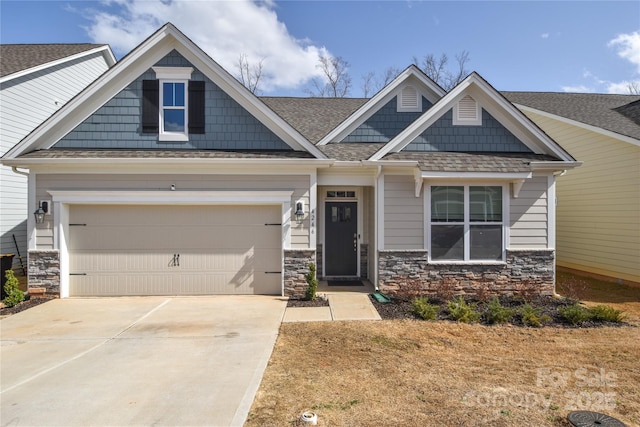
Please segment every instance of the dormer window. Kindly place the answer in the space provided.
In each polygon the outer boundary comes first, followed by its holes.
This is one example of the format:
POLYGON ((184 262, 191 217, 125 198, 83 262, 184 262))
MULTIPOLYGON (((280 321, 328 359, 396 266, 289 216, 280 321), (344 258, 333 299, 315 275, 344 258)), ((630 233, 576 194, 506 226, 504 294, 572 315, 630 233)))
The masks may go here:
POLYGON ((143 80, 143 106, 142 129, 143 133, 157 133, 159 141, 173 141, 177 142, 189 140, 189 134, 204 133, 204 101, 205 81, 191 81, 192 67, 153 67, 157 80, 143 80))
POLYGON ((454 106, 453 113, 453 125, 472 126, 477 126, 482 125, 482 117, 480 105, 470 96, 466 95, 454 106))
POLYGON ((416 88, 412 86, 405 86, 397 96, 397 112, 422 112, 422 97, 416 88))

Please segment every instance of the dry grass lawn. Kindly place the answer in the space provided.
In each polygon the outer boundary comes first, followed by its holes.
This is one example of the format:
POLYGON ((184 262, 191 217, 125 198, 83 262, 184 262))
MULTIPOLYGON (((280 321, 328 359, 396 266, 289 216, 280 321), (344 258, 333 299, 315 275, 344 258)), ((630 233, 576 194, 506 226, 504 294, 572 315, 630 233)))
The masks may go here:
POLYGON ((640 288, 612 288, 608 289, 593 288, 587 296, 589 304, 606 303, 628 312, 632 326, 584 329, 552 328, 533 329, 508 326, 488 326, 404 320, 369 322, 337 322, 282 324, 278 341, 247 421, 246 426, 309 425, 298 420, 305 410, 316 412, 320 426, 436 426, 570 426, 565 417, 570 411, 581 409, 606 413, 632 426, 640 424, 640 288))

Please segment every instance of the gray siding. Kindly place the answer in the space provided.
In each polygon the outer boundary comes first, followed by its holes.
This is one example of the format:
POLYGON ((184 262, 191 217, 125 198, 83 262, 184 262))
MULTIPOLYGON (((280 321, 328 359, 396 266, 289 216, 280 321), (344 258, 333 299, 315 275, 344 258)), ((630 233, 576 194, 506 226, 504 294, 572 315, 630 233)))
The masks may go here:
POLYGON ((532 152, 529 148, 519 140, 499 122, 484 109, 482 109, 482 126, 453 126, 453 114, 451 110, 446 113, 406 147, 403 151, 428 152, 532 152))
POLYGON ((537 176, 524 182, 517 198, 510 197, 510 242, 509 249, 546 249, 548 246, 548 232, 547 228, 548 214, 548 183, 547 176, 537 176))
POLYGON ((391 140, 407 127, 411 123, 417 119, 423 112, 429 109, 432 105, 426 98, 422 97, 422 112, 397 112, 397 97, 394 97, 391 101, 381 108, 343 140, 340 142, 372 142, 385 143, 391 140))
POLYGON ((424 206, 423 197, 415 197, 415 182, 413 176, 395 175, 385 175, 384 188, 384 249, 424 249, 424 206))
MULTIPOLYGON (((205 134, 189 134, 189 142, 158 142, 158 135, 141 133, 141 118, 142 80, 155 80, 155 73, 150 69, 130 84, 122 91, 100 108, 55 145, 56 148, 146 149, 214 149, 291 150, 291 148, 197 69, 192 73, 191 80, 198 81, 205 81, 205 134)), ((193 66, 174 50, 156 64, 156 66, 178 66, 191 67, 193 66)))

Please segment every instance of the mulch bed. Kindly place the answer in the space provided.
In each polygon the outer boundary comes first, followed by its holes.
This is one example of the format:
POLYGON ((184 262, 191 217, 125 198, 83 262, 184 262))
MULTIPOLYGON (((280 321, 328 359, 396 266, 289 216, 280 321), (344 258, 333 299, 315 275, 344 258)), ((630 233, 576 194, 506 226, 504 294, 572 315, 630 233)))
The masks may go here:
MULTIPOLYGON (((595 321, 586 321, 578 325, 572 325, 566 322, 559 313, 558 309, 575 304, 577 301, 566 298, 559 298, 544 296, 527 301, 534 307, 541 309, 541 314, 549 316, 552 320, 543 324, 547 326, 570 328, 577 328, 611 326, 630 326, 625 322, 618 323, 595 321)), ((423 320, 413 312, 412 305, 412 299, 400 298, 391 297, 391 301, 387 303, 382 303, 378 301, 371 295, 369 295, 370 299, 377 310, 382 319, 406 319, 423 320)), ((430 303, 440 305, 437 320, 450 321, 454 320, 449 315, 446 302, 437 298, 429 299, 430 303)), ((500 302, 504 307, 516 309, 527 303, 521 298, 503 296, 499 298, 500 302)), ((481 313, 481 319, 479 323, 488 324, 482 320, 484 318, 483 314, 487 311, 488 301, 478 301, 469 299, 468 302, 477 304, 476 310, 481 313)), ((510 325, 526 327, 520 316, 516 314, 509 323, 510 325)))
POLYGON ((0 308, 0 316, 5 316, 15 314, 28 309, 57 298, 56 296, 50 296, 34 297, 36 298, 29 298, 22 302, 12 307, 6 307, 0 308))
POLYGON ((287 307, 329 307, 329 301, 321 296, 317 296, 315 300, 310 300, 290 299, 288 300, 287 307))

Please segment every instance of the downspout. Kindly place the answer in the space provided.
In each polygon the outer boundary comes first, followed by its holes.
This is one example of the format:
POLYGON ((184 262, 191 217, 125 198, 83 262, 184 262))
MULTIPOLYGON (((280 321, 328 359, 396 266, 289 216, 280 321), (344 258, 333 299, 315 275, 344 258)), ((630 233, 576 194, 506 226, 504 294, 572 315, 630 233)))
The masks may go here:
POLYGON ((14 173, 29 177, 29 172, 27 172, 19 171, 16 166, 12 166, 12 170, 14 173))

